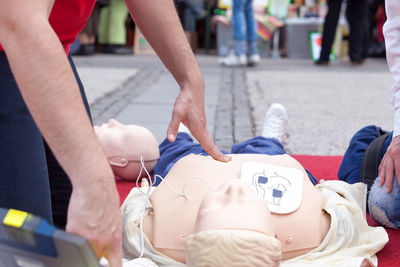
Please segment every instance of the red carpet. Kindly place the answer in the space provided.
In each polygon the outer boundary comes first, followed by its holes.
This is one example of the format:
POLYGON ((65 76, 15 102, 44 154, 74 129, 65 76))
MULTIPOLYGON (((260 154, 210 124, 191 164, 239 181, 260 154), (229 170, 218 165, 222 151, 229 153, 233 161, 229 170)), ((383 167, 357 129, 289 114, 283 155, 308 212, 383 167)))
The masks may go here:
MULTIPOLYGON (((319 179, 332 180, 337 179, 337 172, 343 156, 318 156, 296 155, 292 156, 299 161, 303 166, 319 179)), ((400 266, 400 231, 398 230, 386 229, 389 236, 389 242, 382 251, 381 250, 378 254, 379 267, 389 267, 400 266)), ((118 180, 117 182, 117 186, 120 196, 121 204, 128 194, 131 188, 135 186, 135 183, 118 180)), ((367 220, 370 226, 377 226, 372 220, 367 214, 367 220)))
MULTIPOLYGON (((339 168, 342 158, 342 156, 317 156, 297 155, 292 156, 297 160, 318 179, 331 180, 337 179, 337 172, 339 168)), ((389 237, 389 242, 384 249, 377 254, 379 267, 396 267, 400 265, 400 231, 398 230, 386 229, 388 233, 389 237)), ((370 226, 377 226, 377 224, 367 214, 367 220, 370 226)))

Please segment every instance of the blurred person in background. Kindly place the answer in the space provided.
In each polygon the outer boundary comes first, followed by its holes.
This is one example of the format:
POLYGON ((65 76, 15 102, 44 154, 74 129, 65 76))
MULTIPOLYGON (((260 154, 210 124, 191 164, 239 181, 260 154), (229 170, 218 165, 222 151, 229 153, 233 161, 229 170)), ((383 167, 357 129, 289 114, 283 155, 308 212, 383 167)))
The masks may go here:
POLYGON ((369 9, 369 16, 368 20, 369 24, 369 33, 368 56, 371 57, 386 57, 385 50, 385 45, 383 31, 383 26, 386 20, 385 4, 385 0, 370 0, 369 9))
POLYGON ((80 55, 85 56, 94 54, 95 50, 95 44, 98 31, 98 27, 100 12, 102 7, 109 5, 109 0, 97 0, 91 15, 90 16, 81 32, 79 33, 78 38, 79 47, 77 51, 70 54, 75 55, 80 55))
MULTIPOLYGON (((353 66, 357 66, 363 63, 367 55, 368 35, 368 26, 367 22, 368 6, 368 0, 347 0, 346 11, 346 17, 350 27, 349 42, 349 54, 350 60, 353 66)), ((317 65, 329 65, 330 56, 340 16, 343 0, 328 0, 328 12, 325 18, 323 32, 322 43, 322 47, 319 59, 314 63, 317 65)))
POLYGON ((202 0, 174 0, 177 7, 178 13, 184 30, 190 45, 195 52, 197 45, 197 38, 198 40, 197 31, 197 21, 205 17, 204 4, 202 0))
POLYGON ((100 46, 103 53, 116 54, 131 54, 133 53, 132 49, 131 49, 126 46, 127 38, 127 31, 125 23, 128 15, 128 10, 123 0, 109 0, 109 5, 101 9, 100 16, 98 34, 98 42, 100 46))
POLYGON ((253 65, 259 63, 260 59, 259 53, 257 45, 258 38, 257 27, 257 23, 254 17, 253 6, 253 0, 233 0, 232 20, 231 21, 233 33, 233 37, 234 53, 232 53, 222 60, 222 64, 228 66, 253 65))

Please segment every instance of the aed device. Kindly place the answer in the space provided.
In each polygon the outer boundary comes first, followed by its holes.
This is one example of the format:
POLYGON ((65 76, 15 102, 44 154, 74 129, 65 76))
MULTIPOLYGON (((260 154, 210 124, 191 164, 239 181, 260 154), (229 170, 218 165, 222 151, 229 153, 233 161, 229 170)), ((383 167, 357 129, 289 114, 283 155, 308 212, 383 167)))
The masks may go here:
POLYGON ((0 208, 0 267, 101 267, 97 258, 91 247, 86 239, 66 232, 51 225, 45 220, 31 214, 17 210, 0 208))

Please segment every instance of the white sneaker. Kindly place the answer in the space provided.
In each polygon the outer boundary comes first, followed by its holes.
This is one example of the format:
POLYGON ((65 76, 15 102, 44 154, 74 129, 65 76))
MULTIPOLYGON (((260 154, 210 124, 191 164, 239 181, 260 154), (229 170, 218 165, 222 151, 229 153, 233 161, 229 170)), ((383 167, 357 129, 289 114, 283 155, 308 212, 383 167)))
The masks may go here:
POLYGON ((259 54, 254 54, 250 56, 249 56, 247 60, 247 64, 250 66, 252 66, 258 64, 260 62, 260 58, 259 54))
POLYGON ((286 110, 284 106, 278 103, 275 103, 270 106, 265 115, 264 120, 261 136, 268 138, 275 138, 282 143, 285 137, 288 123, 288 118, 286 110))
POLYGON ((243 66, 247 65, 247 59, 246 55, 242 55, 238 56, 233 53, 230 53, 229 55, 222 60, 222 64, 226 66, 243 66))

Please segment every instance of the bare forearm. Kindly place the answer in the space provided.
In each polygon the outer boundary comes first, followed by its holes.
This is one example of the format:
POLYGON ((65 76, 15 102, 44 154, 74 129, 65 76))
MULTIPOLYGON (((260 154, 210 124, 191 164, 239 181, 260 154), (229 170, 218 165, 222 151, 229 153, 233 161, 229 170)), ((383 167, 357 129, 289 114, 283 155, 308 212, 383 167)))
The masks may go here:
POLYGON ((36 26, 25 30, 21 28, 6 33, 3 44, 13 72, 24 99, 37 125, 70 178, 74 186, 78 184, 90 184, 95 179, 111 177, 111 172, 95 136, 83 104, 75 78, 64 51, 58 39, 45 18, 36 18, 29 22, 36 26), (91 175, 82 177, 83 173, 91 175))
POLYGON ((172 0, 125 0, 132 16, 140 29, 148 41, 177 81, 180 86, 184 87, 186 82, 190 82, 203 84, 203 80, 201 72, 196 60, 186 38, 178 17, 172 0))

